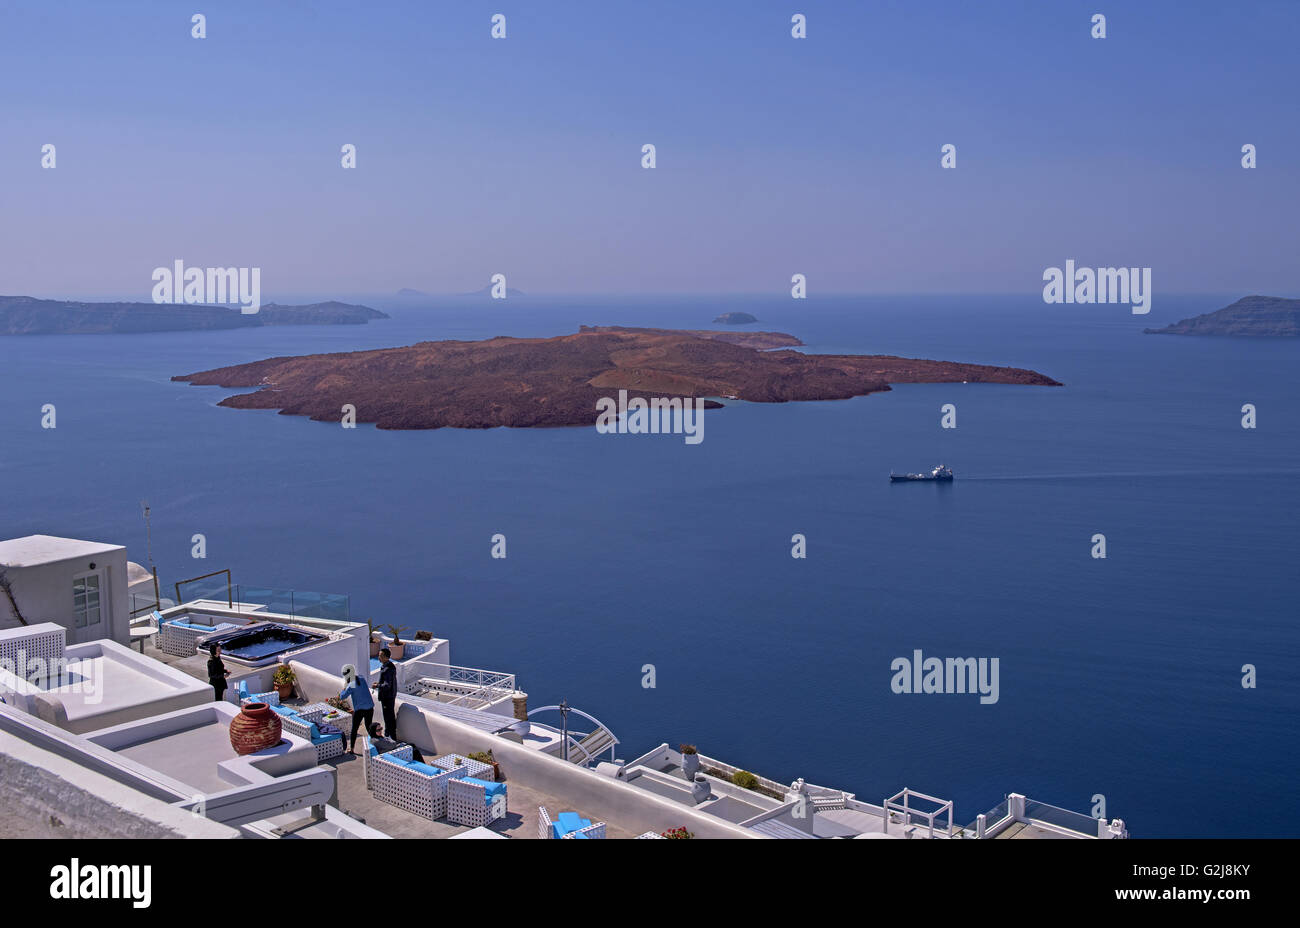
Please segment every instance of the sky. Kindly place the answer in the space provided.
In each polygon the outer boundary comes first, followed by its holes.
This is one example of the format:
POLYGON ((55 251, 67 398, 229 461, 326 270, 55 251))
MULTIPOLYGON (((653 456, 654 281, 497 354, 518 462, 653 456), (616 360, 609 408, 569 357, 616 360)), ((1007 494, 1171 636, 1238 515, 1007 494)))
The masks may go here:
POLYGON ((765 0, 631 3, 578 0, 463 2, 4 2, 0 11, 0 293, 56 298, 149 299, 153 268, 172 265, 260 267, 265 301, 300 294, 390 293, 404 286, 441 294, 481 289, 498 272, 522 292, 563 294, 784 293, 794 272, 807 275, 809 293, 1037 293, 1050 265, 1151 267, 1158 291, 1300 296, 1300 105, 1300 1, 1176 2, 765 0), (791 14, 807 16, 807 39, 791 38, 791 14), (507 39, 490 38, 492 14, 506 15, 507 39), (1107 15, 1107 38, 1091 38, 1093 13, 1107 15), (191 13, 206 15, 207 38, 192 38, 191 13), (1258 168, 1242 169, 1241 146, 1256 145, 1258 168), (357 168, 340 167, 342 145, 356 145, 357 168), (956 145, 957 168, 940 167, 942 145, 956 145), (56 145, 56 168, 41 168, 44 144, 56 145), (656 145, 656 168, 640 166, 645 143, 656 145))

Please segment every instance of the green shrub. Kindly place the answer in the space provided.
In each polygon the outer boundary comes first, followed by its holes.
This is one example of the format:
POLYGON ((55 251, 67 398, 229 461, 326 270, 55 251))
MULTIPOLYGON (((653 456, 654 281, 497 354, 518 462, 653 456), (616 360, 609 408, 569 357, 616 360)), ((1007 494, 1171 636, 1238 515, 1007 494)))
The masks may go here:
POLYGON ((731 776, 731 782, 736 785, 745 789, 754 790, 759 786, 759 781, 757 776, 748 771, 742 770, 738 770, 731 776))

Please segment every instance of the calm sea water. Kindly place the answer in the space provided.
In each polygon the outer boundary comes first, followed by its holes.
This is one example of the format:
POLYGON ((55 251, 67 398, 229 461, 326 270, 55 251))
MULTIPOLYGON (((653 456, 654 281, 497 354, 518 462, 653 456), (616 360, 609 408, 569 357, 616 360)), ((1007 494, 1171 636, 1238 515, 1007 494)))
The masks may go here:
POLYGON ((1148 318, 1119 307, 1050 307, 1022 297, 612 301, 515 299, 387 308, 395 318, 367 326, 179 334, 0 338, 0 538, 37 532, 122 542, 136 561, 146 560, 140 499, 152 504, 154 555, 165 583, 228 566, 238 583, 350 593, 354 615, 449 636, 456 663, 516 672, 534 707, 565 698, 612 726, 628 759, 661 742, 692 741, 703 752, 783 781, 802 776, 876 802, 906 786, 953 800, 963 825, 1013 791, 1087 813, 1097 793, 1136 835, 1293 835, 1300 822, 1300 797, 1292 787, 1300 690, 1300 633, 1296 625, 1300 434, 1294 384, 1300 341, 1147 337, 1140 329, 1226 305, 1230 297, 1159 299, 1148 318), (708 414, 701 446, 667 436, 599 436, 594 429, 388 432, 215 407, 229 391, 170 383, 172 375, 271 356, 409 344, 422 339, 565 334, 585 322, 702 328, 731 308, 753 311, 767 328, 798 334, 812 351, 882 353, 1033 367, 1067 386, 917 385, 850 401, 777 405, 735 403, 708 414), (927 656, 1000 658, 1000 701, 986 706, 970 695, 893 695, 889 662, 918 648, 927 656), (943 462, 956 468, 955 485, 890 485, 887 473, 943 462), (489 558, 489 537, 507 535, 508 559, 489 558), (192 534, 207 535, 207 561, 189 558, 192 534), (957 405, 958 429, 939 428, 942 404, 957 405), (1240 407, 1257 405, 1259 429, 1242 430, 1240 407), (807 535, 808 559, 790 558, 792 534, 807 535), (40 429, 42 404, 57 405, 57 429, 40 429), (1091 558, 1091 536, 1106 534, 1108 558, 1091 558), (1258 688, 1242 688, 1242 665, 1256 665, 1258 688), (642 688, 644 664, 657 669, 657 687, 642 688))

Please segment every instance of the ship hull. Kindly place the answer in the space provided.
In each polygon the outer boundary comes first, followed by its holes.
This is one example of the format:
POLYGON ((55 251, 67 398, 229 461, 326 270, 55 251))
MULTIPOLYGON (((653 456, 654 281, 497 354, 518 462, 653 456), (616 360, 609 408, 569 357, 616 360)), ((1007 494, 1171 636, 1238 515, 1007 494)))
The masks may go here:
POLYGON ((952 482, 954 478, 951 476, 936 476, 917 474, 891 474, 890 477, 891 482, 952 482))

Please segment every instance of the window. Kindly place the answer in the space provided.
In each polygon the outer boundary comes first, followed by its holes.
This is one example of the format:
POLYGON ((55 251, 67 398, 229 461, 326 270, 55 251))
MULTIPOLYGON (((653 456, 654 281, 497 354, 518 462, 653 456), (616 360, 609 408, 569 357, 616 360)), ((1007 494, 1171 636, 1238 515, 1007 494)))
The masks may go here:
POLYGON ((101 618, 100 591, 100 577, 96 574, 74 578, 73 585, 75 628, 83 628, 100 623, 101 618))

